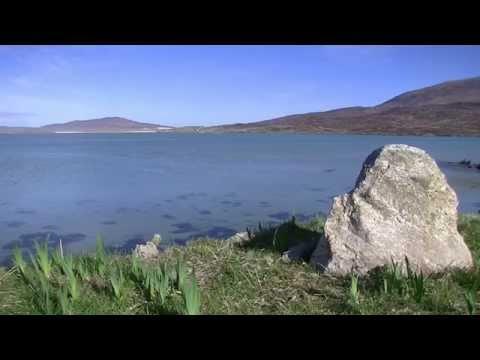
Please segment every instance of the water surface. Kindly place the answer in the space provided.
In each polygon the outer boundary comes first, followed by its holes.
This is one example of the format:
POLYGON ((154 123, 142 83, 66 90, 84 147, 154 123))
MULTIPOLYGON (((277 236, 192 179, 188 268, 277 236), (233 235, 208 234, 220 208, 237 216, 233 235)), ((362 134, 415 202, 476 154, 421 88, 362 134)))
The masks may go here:
POLYGON ((10 254, 12 246, 19 245, 28 250, 35 241, 48 236, 52 244, 63 238, 67 249, 75 251, 92 249, 97 234, 102 234, 108 246, 133 247, 136 243, 150 239, 154 233, 160 233, 165 242, 185 243, 199 235, 224 237, 262 222, 280 222, 295 214, 304 221, 315 214, 328 212, 332 197, 350 190, 367 155, 376 148, 389 143, 403 143, 423 148, 435 158, 459 196, 461 212, 477 212, 480 206, 480 171, 449 166, 446 162, 467 159, 480 162, 480 141, 475 138, 275 134, 57 134, 53 135, 0 135, 0 260, 10 254))

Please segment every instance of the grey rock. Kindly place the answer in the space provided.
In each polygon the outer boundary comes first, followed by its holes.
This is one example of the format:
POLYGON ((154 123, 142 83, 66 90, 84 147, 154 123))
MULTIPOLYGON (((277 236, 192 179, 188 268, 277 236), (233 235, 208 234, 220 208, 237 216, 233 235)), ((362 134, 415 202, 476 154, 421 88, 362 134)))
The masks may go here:
POLYGON ((407 257, 413 270, 417 272, 421 271, 425 274, 441 272, 453 269, 470 269, 473 265, 472 256, 457 228, 457 210, 458 202, 456 194, 433 159, 423 150, 405 145, 387 145, 372 152, 365 161, 354 188, 351 192, 334 198, 333 204, 325 225, 325 236, 318 244, 311 258, 311 264, 331 274, 344 275, 352 271, 358 274, 364 274, 377 267, 395 263, 405 270, 405 257, 407 257))
POLYGON ((159 256, 159 251, 157 245, 156 245, 152 242, 147 242, 145 245, 139 244, 135 247, 133 254, 138 257, 141 258, 146 259, 150 259, 155 258, 159 256))
POLYGON ((250 241, 250 239, 248 233, 249 232, 239 232, 241 233, 237 233, 226 240, 227 241, 237 244, 242 245, 250 241))
POLYGON ((157 248, 160 244, 162 239, 160 234, 154 234, 154 235, 151 241, 149 242, 151 242, 157 246, 157 248))
POLYGON ((282 258, 281 256, 282 261, 289 263, 289 262, 300 261, 306 261, 309 259, 316 247, 317 242, 316 238, 311 240, 302 242, 282 253, 282 258))

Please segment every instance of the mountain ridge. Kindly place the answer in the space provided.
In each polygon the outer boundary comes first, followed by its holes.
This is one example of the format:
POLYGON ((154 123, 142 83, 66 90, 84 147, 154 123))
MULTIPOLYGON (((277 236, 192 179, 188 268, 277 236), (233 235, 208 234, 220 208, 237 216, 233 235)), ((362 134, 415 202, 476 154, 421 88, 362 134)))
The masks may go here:
POLYGON ((0 126, 0 133, 6 134, 25 133, 67 133, 71 132, 90 133, 155 132, 170 131, 188 133, 255 132, 297 132, 320 133, 357 134, 412 135, 468 136, 480 136, 480 76, 470 78, 449 81, 405 92, 375 106, 354 106, 323 111, 294 114, 254 122, 229 124, 212 126, 190 126, 176 127, 140 122, 120 117, 108 117, 86 120, 76 120, 64 123, 46 125, 39 127, 12 127, 0 126))
POLYGON ((0 133, 114 133, 137 132, 157 132, 174 129, 174 127, 162 125, 140 122, 121 117, 116 116, 114 117, 107 117, 85 120, 75 120, 63 123, 59 123, 49 124, 38 127, 4 127, 0 126, 0 133))
POLYGON ((296 132, 329 133, 376 134, 401 135, 437 135, 480 136, 480 76, 466 79, 448 81, 403 93, 375 106, 368 107, 356 106, 336 109, 325 111, 294 114, 271 119, 248 123, 215 126, 203 128, 201 132, 296 132))

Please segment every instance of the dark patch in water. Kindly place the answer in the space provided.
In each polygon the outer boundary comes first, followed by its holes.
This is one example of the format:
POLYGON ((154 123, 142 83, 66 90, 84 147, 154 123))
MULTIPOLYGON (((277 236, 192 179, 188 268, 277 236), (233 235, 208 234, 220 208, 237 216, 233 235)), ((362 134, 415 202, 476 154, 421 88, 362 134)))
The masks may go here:
MULTIPOLYGON (((12 267, 13 267, 14 263, 13 260, 13 256, 9 257, 7 257, 1 260, 0 263, 0 267, 3 267, 8 269, 12 267)), ((22 254, 24 258, 28 258, 28 253, 24 253, 22 254)))
POLYGON ((208 236, 206 237, 216 238, 220 238, 229 237, 233 235, 238 232, 236 230, 231 228, 219 226, 216 226, 209 229, 205 232, 201 234, 198 234, 197 237, 204 236, 202 237, 208 236))
POLYGON ((299 213, 294 215, 297 220, 301 222, 304 222, 309 220, 315 216, 311 215, 306 215, 302 213, 299 213))
POLYGON ((36 214, 36 211, 34 210, 20 209, 16 211, 16 213, 24 215, 31 215, 36 214))
POLYGON ((185 222, 181 223, 178 223, 171 225, 177 228, 177 230, 172 231, 172 233, 177 234, 195 232, 193 231, 198 231, 198 229, 194 227, 191 223, 185 222))
POLYGON ((330 169, 326 169, 325 172, 330 173, 335 171, 337 169, 331 168, 330 169))
POLYGON ((7 227, 12 228, 18 228, 26 224, 25 222, 21 221, 11 221, 6 223, 7 227))
POLYGON ((0 202, 0 206, 4 206, 8 205, 8 202, 0 202))
POLYGON ((143 235, 139 234, 133 236, 126 241, 119 247, 121 250, 128 251, 133 251, 137 245, 146 243, 146 241, 143 235))
POLYGON ((232 207, 240 207, 242 204, 242 202, 237 200, 237 201, 224 200, 220 202, 221 204, 226 205, 230 205, 232 207))
POLYGON ((86 235, 81 233, 61 234, 60 235, 54 232, 37 232, 35 233, 31 233, 23 234, 19 236, 19 240, 15 240, 7 243, 1 248, 6 249, 13 249, 16 247, 30 249, 34 249, 36 241, 40 244, 47 242, 49 247, 54 247, 58 246, 60 238, 63 244, 67 244, 81 241, 85 239, 86 235))
POLYGON ((185 238, 174 238, 174 242, 181 245, 186 245, 190 241, 196 239, 203 238, 207 237, 217 239, 227 238, 237 233, 236 229, 225 227, 220 226, 216 226, 211 228, 204 232, 196 233, 185 238))
POLYGON ((164 214, 162 217, 169 220, 172 220, 176 218, 175 216, 168 214, 164 214))
POLYGON ((115 221, 109 220, 111 221, 104 221, 100 224, 107 225, 114 225, 118 223, 115 221))
POLYGON ((62 235, 58 236, 62 239, 62 243, 67 243, 65 244, 77 242, 84 240, 86 237, 86 235, 81 233, 73 233, 71 234, 62 235))
POLYGON ((192 193, 187 193, 177 196, 177 199, 186 200, 187 200, 194 197, 203 197, 207 195, 206 193, 200 192, 198 193, 194 192, 190 192, 192 193))
POLYGON ((176 238, 174 240, 173 238, 173 242, 177 245, 184 246, 186 246, 187 243, 189 239, 185 238, 176 238))
POLYGON ((174 201, 170 199, 167 199, 163 201, 165 201, 166 202, 171 203, 174 201))
POLYGON ((325 191, 325 188, 317 187, 313 188, 309 188, 310 191, 318 192, 322 192, 325 191))
POLYGON ((121 214, 129 213, 133 212, 140 213, 145 213, 146 211, 139 209, 135 208, 121 207, 116 209, 116 213, 121 214))
POLYGON ((85 200, 80 200, 76 202, 76 205, 81 206, 95 203, 97 202, 96 200, 88 199, 83 199, 85 200))
POLYGON ((42 229, 51 230, 55 230, 59 229, 59 227, 54 225, 45 225, 47 226, 43 226, 42 229))
POLYGON ((202 215, 211 215, 212 213, 208 210, 199 210, 198 213, 202 215))
POLYGON ((262 207, 270 207, 272 206, 269 202, 265 201, 261 201, 260 203, 259 201, 259 206, 262 207))
POLYGON ((289 219, 291 216, 292 215, 288 212, 278 212, 276 213, 275 213, 268 215, 270 217, 280 221, 289 219))
POLYGON ((319 199, 315 201, 323 203, 327 203, 330 201, 323 199, 319 199))

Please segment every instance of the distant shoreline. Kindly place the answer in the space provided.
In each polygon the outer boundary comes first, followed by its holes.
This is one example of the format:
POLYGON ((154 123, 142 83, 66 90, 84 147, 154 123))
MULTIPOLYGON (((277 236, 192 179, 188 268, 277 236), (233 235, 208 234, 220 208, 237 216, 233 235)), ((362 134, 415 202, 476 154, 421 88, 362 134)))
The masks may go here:
POLYGON ((412 134, 380 133, 345 132, 319 132, 297 131, 189 131, 173 129, 167 129, 159 131, 150 131, 146 130, 142 131, 70 131, 44 132, 0 132, 0 135, 61 135, 84 134, 89 134, 93 135, 98 134, 171 134, 184 134, 207 135, 217 135, 228 134, 247 135, 251 134, 260 135, 285 135, 289 134, 294 135, 311 135, 326 136, 330 135, 339 136, 384 136, 407 137, 423 137, 448 138, 452 137, 465 138, 479 138, 480 135, 464 134, 446 134, 438 135, 429 133, 427 134, 412 134))

